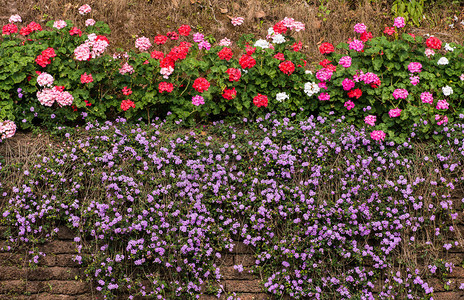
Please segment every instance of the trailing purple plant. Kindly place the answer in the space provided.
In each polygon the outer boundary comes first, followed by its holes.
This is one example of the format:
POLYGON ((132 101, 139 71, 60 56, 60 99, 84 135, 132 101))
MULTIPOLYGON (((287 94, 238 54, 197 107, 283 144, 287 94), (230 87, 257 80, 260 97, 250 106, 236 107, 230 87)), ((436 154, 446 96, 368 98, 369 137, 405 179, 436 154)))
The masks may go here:
MULTIPOLYGON (((261 274, 263 291, 277 295, 288 295, 296 299, 374 298, 374 286, 380 289, 379 298, 396 297, 418 299, 434 295, 428 278, 452 273, 453 264, 422 255, 426 253, 444 253, 463 246, 462 236, 456 223, 462 216, 463 202, 454 200, 454 191, 463 186, 464 125, 444 126, 440 134, 448 137, 444 143, 420 145, 414 136, 425 124, 414 124, 410 138, 402 144, 371 140, 367 129, 358 129, 341 118, 331 123, 321 116, 300 120, 293 115, 282 119, 271 113, 255 120, 243 119, 235 124, 221 121, 191 129, 183 128, 183 121, 153 121, 149 124, 130 125, 123 117, 113 121, 87 123, 84 127, 58 129, 62 139, 48 155, 43 155, 27 166, 0 166, 0 192, 7 201, 2 208, 2 225, 8 226, 8 252, 25 245, 35 246, 54 237, 58 226, 64 224, 75 231, 76 261, 83 265, 88 280, 93 281, 101 293, 110 298, 122 292, 168 299, 179 297, 195 297, 202 294, 224 295, 221 256, 234 249, 234 240, 239 240, 255 250, 255 265, 251 267, 235 266, 239 271, 261 274), (22 179, 15 184, 4 180, 13 173, 22 173, 22 179), (407 259, 407 255, 418 255, 419 262, 407 259)), ((33 262, 40 263, 40 253, 34 253, 33 262)))

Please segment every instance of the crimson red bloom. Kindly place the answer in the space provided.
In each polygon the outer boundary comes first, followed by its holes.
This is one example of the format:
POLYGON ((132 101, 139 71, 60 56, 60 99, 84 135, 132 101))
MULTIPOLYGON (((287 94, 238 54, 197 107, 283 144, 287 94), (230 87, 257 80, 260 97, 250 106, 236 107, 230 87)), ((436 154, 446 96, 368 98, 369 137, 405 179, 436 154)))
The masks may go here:
POLYGON ((126 86, 122 89, 123 95, 129 96, 128 95, 132 94, 132 92, 131 88, 127 88, 127 86, 126 86))
POLYGON ((415 39, 415 35, 412 33, 407 33, 412 37, 414 38, 412 39, 415 39))
POLYGON ((239 60, 239 62, 242 68, 244 69, 251 68, 254 66, 255 66, 256 62, 254 58, 246 54, 244 54, 239 60))
POLYGON ((18 31, 18 27, 14 24, 7 24, 3 26, 2 33, 4 35, 9 35, 17 32, 18 31))
POLYGON ((362 91, 358 88, 359 89, 355 89, 348 92, 348 96, 351 98, 354 98, 359 99, 362 95, 362 91))
POLYGON ((426 41, 426 46, 430 48, 438 50, 441 49, 442 43, 438 38, 434 37, 429 37, 426 41))
POLYGON ((90 106, 93 104, 91 103, 87 100, 84 100, 84 101, 86 104, 86 106, 90 106))
POLYGON ((76 27, 72 27, 69 32, 71 36, 77 34, 80 36, 82 35, 82 31, 76 27))
POLYGON ((360 37, 360 40, 364 42, 366 42, 372 39, 373 37, 372 33, 370 32, 363 32, 360 37))
POLYGON ((135 108, 135 103, 129 99, 126 100, 123 100, 121 103, 121 108, 123 111, 127 111, 130 107, 135 108))
POLYGON ((46 57, 42 55, 38 55, 36 59, 35 58, 35 62, 41 66, 41 67, 45 67, 52 62, 46 57))
POLYGON ((283 21, 281 21, 277 23, 273 26, 273 29, 275 33, 275 34, 279 34, 286 33, 287 29, 287 28, 283 23, 283 21))
POLYGON ((156 50, 151 53, 151 58, 159 60, 160 59, 164 58, 164 54, 160 51, 156 51, 156 50))
POLYGON ((392 35, 396 32, 394 27, 385 27, 384 33, 391 36, 392 35))
POLYGON ((279 69, 285 74, 289 75, 293 73, 295 69, 295 65, 290 61, 285 61, 279 64, 279 69))
POLYGON ((291 46, 293 50, 293 51, 298 52, 302 49, 302 43, 300 40, 297 44, 296 42, 291 46))
POLYGON ((172 83, 164 82, 160 82, 159 85, 159 92, 162 93, 165 91, 169 93, 171 93, 173 91, 174 87, 172 83))
POLYGON ((180 26, 178 30, 179 34, 179 35, 184 36, 188 36, 190 33, 191 29, 189 25, 184 25, 180 26))
POLYGON ((225 60, 229 61, 232 58, 233 54, 232 50, 230 48, 226 47, 225 47, 217 53, 219 57, 221 60, 225 60))
POLYGON ((252 47, 248 45, 246 45, 245 51, 246 49, 246 54, 250 56, 255 53, 256 49, 256 47, 252 47))
POLYGON ((105 41, 109 44, 109 41, 107 37, 106 36, 98 35, 95 40, 96 41, 100 40, 105 41))
POLYGON ((183 46, 179 46, 177 47, 173 47, 166 57, 169 57, 176 61, 180 59, 185 59, 187 56, 189 49, 188 47, 183 46))
POLYGON ((226 72, 229 76, 229 81, 236 81, 238 82, 241 77, 241 73, 240 69, 230 68, 226 70, 226 72))
POLYGON ((21 28, 20 33, 21 35, 26 36, 33 32, 33 30, 28 26, 21 28))
POLYGON ((233 89, 224 89, 223 95, 222 95, 224 99, 230 100, 234 99, 236 97, 237 93, 235 89, 236 88, 231 88, 233 89))
POLYGON ((253 104, 258 107, 258 108, 262 106, 267 107, 268 105, 268 100, 267 96, 263 95, 259 94, 253 98, 253 104))
POLYGON ((154 38, 154 43, 158 44, 159 45, 165 44, 166 43, 168 39, 167 37, 162 35, 159 35, 154 38))
POLYGON ((274 55, 274 59, 275 58, 282 61, 285 60, 284 54, 282 53, 278 53, 274 55))
POLYGON ((93 78, 91 74, 87 74, 85 71, 85 73, 81 75, 81 83, 89 83, 93 82, 93 78))
POLYGON ((196 79, 195 80, 192 87, 197 91, 197 92, 202 93, 205 91, 207 91, 210 86, 210 84, 207 80, 207 79, 201 77, 196 79))
POLYGON ((169 38, 172 40, 178 40, 179 38, 178 34, 174 31, 170 32, 169 31, 166 35, 168 39, 169 38))
POLYGON ((174 68, 175 66, 175 62, 172 58, 167 56, 168 57, 163 58, 160 62, 160 68, 166 68, 170 67, 174 68))
POLYGON ((56 55, 56 54, 54 49, 50 47, 46 49, 41 52, 41 53, 45 58, 49 59, 57 56, 56 55))
POLYGON ((324 61, 319 62, 319 65, 323 66, 325 68, 332 62, 327 59, 322 60, 324 61))
POLYGON ((64 86, 55 86, 55 89, 60 92, 63 92, 65 88, 64 86))
POLYGON ((41 31, 42 29, 41 25, 37 23, 33 22, 30 23, 26 26, 28 27, 33 31, 41 31))
POLYGON ((335 51, 335 50, 334 46, 330 43, 322 43, 320 47, 319 48, 320 53, 323 54, 329 54, 335 51))

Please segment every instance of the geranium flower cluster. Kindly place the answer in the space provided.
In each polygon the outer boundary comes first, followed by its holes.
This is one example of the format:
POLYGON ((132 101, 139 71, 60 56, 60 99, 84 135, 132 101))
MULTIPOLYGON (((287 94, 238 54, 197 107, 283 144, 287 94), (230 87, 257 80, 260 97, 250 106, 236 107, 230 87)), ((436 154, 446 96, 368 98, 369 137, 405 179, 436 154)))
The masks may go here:
POLYGON ((59 105, 60 106, 68 106, 72 105, 74 99, 73 97, 69 92, 65 91, 63 86, 56 86, 52 88, 46 88, 42 90, 39 90, 36 95, 40 103, 45 106, 51 107, 54 103, 56 101, 59 105))
POLYGON ((93 59, 102 55, 105 51, 109 45, 109 41, 107 37, 100 35, 93 34, 89 34, 86 41, 82 44, 77 47, 74 51, 74 56, 76 60, 80 61, 84 61, 88 60, 93 59))
POLYGON ((3 139, 10 138, 14 136, 17 128, 15 123, 13 121, 7 120, 6 121, 0 122, 0 138, 3 139))
POLYGON ((46 49, 42 51, 40 55, 39 54, 35 60, 35 62, 40 66, 45 68, 47 65, 51 63, 51 58, 57 57, 54 49, 50 47, 46 49))

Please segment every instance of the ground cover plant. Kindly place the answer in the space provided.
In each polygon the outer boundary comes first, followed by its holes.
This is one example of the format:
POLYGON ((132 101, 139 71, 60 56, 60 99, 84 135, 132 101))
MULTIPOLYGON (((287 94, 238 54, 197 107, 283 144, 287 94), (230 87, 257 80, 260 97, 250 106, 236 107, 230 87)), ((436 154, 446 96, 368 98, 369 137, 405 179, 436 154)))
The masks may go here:
MULTIPOLYGON (((462 217, 463 202, 455 200, 453 192, 462 188, 463 126, 446 127, 447 141, 441 145, 425 144, 420 148, 411 146, 414 140, 403 144, 373 142, 364 129, 360 131, 341 120, 331 124, 321 117, 298 121, 291 119, 277 120, 271 114, 255 121, 242 120, 245 125, 219 122, 207 128, 182 129, 181 124, 157 121, 149 125, 130 126, 123 118, 114 122, 90 123, 83 127, 61 129, 63 137, 50 153, 39 156, 26 167, 19 165, 2 165, 2 177, 19 172, 22 176, 10 186, 2 186, 2 196, 8 201, 2 208, 2 223, 9 226, 10 250, 25 244, 35 247, 39 243, 53 238, 59 225, 65 225, 75 230, 76 259, 85 269, 89 280, 94 280, 99 291, 110 297, 124 291, 167 299, 204 293, 222 294, 220 254, 232 250, 232 240, 238 239, 253 247, 256 260, 254 267, 234 266, 240 272, 253 272, 262 276, 263 290, 276 295, 288 294, 293 298, 337 299, 348 298, 372 298, 374 285, 381 286, 380 300, 393 297, 423 299, 434 295, 428 279, 435 275, 444 280, 452 272, 453 264, 435 255, 463 246, 457 223, 462 217)), ((40 263, 40 254, 36 253, 30 263, 40 263)))
MULTIPOLYGON (((306 28, 304 24, 287 17, 268 29, 266 39, 246 35, 235 41, 224 38, 218 42, 185 24, 163 35, 134 38, 135 49, 107 55, 109 27, 88 17, 85 29, 76 28, 70 21, 49 21, 45 31, 37 22, 18 27, 21 18, 13 15, 3 29, 1 72, 0 132, 2 140, 13 136, 17 126, 26 130, 45 124, 57 135, 56 144, 30 164, 1 164, 2 224, 8 226, 9 252, 24 246, 32 248, 31 264, 41 264, 37 244, 53 239, 60 224, 75 230, 76 259, 101 293, 109 298, 124 293, 170 299, 183 296, 193 298, 204 293, 223 295, 220 256, 233 248, 234 239, 253 247, 256 260, 254 267, 233 266, 239 272, 252 272, 261 276, 263 290, 274 295, 316 299, 431 298, 434 292, 428 280, 436 276, 449 286, 454 263, 440 258, 464 244, 459 226, 464 202, 455 195, 462 190, 464 143, 462 94, 462 45, 444 43, 436 37, 419 37, 404 32, 404 18, 396 18, 382 35, 374 38, 362 22, 355 25, 352 40, 335 46, 325 41, 318 49, 327 58, 312 65, 301 51, 304 44, 293 36, 306 28), (170 45, 167 52, 155 46, 170 45)), ((92 11, 86 4, 78 10, 82 16, 92 11)), ((231 23, 238 26, 244 20, 236 16, 231 23)))

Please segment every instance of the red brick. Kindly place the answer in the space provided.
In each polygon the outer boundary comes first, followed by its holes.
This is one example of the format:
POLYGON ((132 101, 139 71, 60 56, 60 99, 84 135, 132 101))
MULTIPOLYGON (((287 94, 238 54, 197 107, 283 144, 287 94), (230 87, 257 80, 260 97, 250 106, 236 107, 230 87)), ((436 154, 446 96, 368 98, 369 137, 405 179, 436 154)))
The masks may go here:
POLYGON ((271 296, 263 293, 244 293, 236 295, 242 300, 265 300, 272 299, 271 296))
POLYGON ((262 289, 259 280, 226 280, 226 290, 229 292, 234 292, 253 293, 257 293, 262 292, 262 289))
POLYGON ((11 280, 17 280, 24 279, 27 271, 26 269, 22 269, 15 267, 2 267, 0 271, 0 281, 11 280))
POLYGON ((233 252, 237 253, 252 254, 253 252, 253 251, 252 247, 245 244, 241 242, 234 242, 234 245, 233 252))
POLYGON ((229 266, 231 267, 225 267, 221 268, 221 273, 224 277, 224 279, 235 279, 239 280, 256 279, 256 278, 257 277, 252 274, 248 273, 248 270, 245 270, 241 272, 239 272, 232 267, 234 266, 229 266))
POLYGON ((79 274, 79 269, 74 268, 52 267, 41 267, 36 269, 31 270, 31 269, 28 270, 26 275, 27 280, 41 280, 39 281, 48 280, 72 280, 76 278, 79 274))
POLYGON ((434 299, 437 300, 463 300, 464 298, 464 292, 462 291, 460 292, 438 292, 434 293, 434 299))
POLYGON ((64 241, 52 241, 45 244, 39 246, 39 250, 46 253, 61 254, 68 254, 77 253, 76 251, 76 247, 72 242, 64 241))
POLYGON ((235 255, 234 259, 235 265, 243 265, 244 267, 249 266, 254 266, 255 264, 256 259, 251 255, 235 255))
POLYGON ((65 226, 59 226, 58 228, 59 230, 57 234, 58 239, 63 240, 73 240, 76 235, 74 231, 65 226))
POLYGON ((464 278, 464 268, 460 267, 455 267, 457 266, 453 267, 453 269, 452 273, 450 273, 449 277, 452 278, 464 278))
POLYGON ((223 253, 225 254, 221 254, 221 258, 216 259, 219 265, 230 266, 234 265, 234 258, 233 254, 229 254, 223 253))

